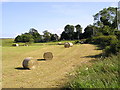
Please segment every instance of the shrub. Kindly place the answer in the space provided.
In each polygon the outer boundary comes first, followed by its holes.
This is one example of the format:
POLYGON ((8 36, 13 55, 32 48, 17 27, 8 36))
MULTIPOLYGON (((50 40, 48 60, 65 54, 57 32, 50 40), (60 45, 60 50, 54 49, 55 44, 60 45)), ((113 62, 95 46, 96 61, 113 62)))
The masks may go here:
POLYGON ((25 33, 26 34, 19 35, 16 37, 14 41, 17 42, 30 42, 30 43, 34 42, 33 36, 31 34, 25 33))
POLYGON ((93 43, 93 42, 92 38, 87 38, 85 41, 85 43, 93 43))
POLYGON ((102 55, 109 56, 111 54, 117 54, 115 53, 119 52, 120 48, 120 40, 118 40, 118 36, 113 35, 105 36, 102 35, 102 36, 93 37, 91 40, 92 43, 97 44, 103 49, 105 50, 103 50, 104 54, 102 55))
POLYGON ((115 31, 115 35, 117 36, 118 40, 120 40, 120 31, 115 31))
POLYGON ((77 44, 81 41, 77 40, 73 43, 76 44, 77 44))
POLYGON ((101 47, 105 48, 105 47, 110 45, 116 42, 117 40, 118 42, 118 40, 115 35, 111 35, 107 36, 101 36, 93 37, 91 41, 95 43, 95 44, 99 44, 101 47))
POLYGON ((113 41, 110 46, 106 46, 106 47, 103 51, 105 56, 109 56, 111 54, 117 54, 120 50, 120 40, 118 41, 113 41))

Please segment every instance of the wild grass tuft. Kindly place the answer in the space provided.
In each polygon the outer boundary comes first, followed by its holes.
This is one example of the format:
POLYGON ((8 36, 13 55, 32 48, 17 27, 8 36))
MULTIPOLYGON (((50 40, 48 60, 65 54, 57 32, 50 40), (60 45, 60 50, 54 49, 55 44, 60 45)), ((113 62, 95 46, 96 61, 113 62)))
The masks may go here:
POLYGON ((113 55, 107 58, 102 59, 98 59, 96 63, 95 61, 93 65, 88 67, 89 66, 83 66, 79 68, 76 72, 76 74, 74 78, 68 85, 69 88, 120 88, 119 78, 119 74, 120 70, 118 66, 120 65, 119 63, 120 59, 120 52, 117 56, 113 56, 113 55))

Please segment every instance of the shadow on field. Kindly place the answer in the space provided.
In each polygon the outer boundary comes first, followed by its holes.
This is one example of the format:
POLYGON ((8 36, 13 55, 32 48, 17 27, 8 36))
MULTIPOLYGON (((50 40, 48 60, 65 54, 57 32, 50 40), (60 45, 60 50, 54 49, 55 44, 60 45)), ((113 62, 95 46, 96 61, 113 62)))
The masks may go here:
POLYGON ((14 69, 21 70, 30 70, 22 67, 21 67, 17 67, 14 69))
POLYGON ((46 59, 37 59, 37 61, 46 61, 46 59))
POLYGON ((105 47, 100 45, 94 44, 92 45, 96 45, 97 48, 94 50, 103 50, 104 48, 105 47))
POLYGON ((94 63, 100 60, 102 60, 98 58, 103 58, 102 52, 101 54, 93 55, 82 57, 83 58, 96 58, 91 60, 88 62, 94 63))
POLYGON ((85 56, 82 58, 101 58, 102 54, 103 53, 96 55, 85 56))

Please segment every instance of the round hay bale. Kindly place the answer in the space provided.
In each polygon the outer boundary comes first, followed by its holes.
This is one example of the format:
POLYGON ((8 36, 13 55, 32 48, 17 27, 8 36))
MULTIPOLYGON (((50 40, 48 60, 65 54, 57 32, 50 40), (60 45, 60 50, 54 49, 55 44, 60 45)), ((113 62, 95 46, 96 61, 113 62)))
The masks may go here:
POLYGON ((53 58, 53 54, 50 52, 45 52, 47 53, 44 53, 43 57, 45 58, 43 59, 50 60, 53 58))
POLYGON ((19 44, 12 44, 12 46, 19 46, 19 44))
POLYGON ((71 48, 73 45, 73 43, 69 42, 71 48))
POLYGON ((37 65, 38 64, 37 60, 32 58, 33 57, 28 57, 24 59, 22 64, 24 68, 29 69, 34 69, 37 65))
POLYGON ((58 45, 65 45, 61 42, 58 42, 58 45))
POLYGON ((64 42, 64 47, 67 48, 71 47, 70 46, 70 45, 67 41, 65 44, 64 42))
POLYGON ((26 44, 24 44, 24 46, 29 46, 26 44))

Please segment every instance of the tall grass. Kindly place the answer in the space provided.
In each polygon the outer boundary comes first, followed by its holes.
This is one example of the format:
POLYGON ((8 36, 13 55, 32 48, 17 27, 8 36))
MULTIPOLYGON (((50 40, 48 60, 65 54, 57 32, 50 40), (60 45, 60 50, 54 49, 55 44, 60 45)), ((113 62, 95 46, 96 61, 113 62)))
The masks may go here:
POLYGON ((88 67, 89 66, 83 66, 81 67, 77 70, 73 80, 69 83, 67 87, 72 88, 120 88, 120 83, 119 76, 120 68, 117 66, 120 66, 120 52, 117 56, 113 56, 113 55, 110 57, 102 59, 98 59, 95 63, 94 61, 95 65, 94 63, 93 65, 88 67))

